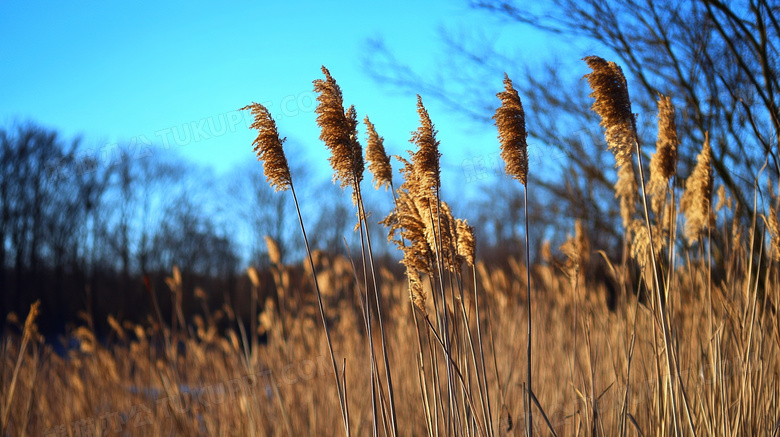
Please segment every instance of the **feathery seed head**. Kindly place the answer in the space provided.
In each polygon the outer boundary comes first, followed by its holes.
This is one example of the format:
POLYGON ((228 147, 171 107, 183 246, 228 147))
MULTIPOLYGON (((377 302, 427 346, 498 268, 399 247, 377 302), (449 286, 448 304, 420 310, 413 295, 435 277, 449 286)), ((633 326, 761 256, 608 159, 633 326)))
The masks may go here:
POLYGON ((686 238, 692 241, 698 241, 703 232, 707 230, 714 222, 714 215, 712 211, 712 198, 713 186, 712 153, 709 140, 708 133, 705 133, 705 141, 701 152, 697 157, 697 164, 685 183, 685 190, 680 202, 681 212, 686 215, 685 232, 686 238))
POLYGON ((648 192, 652 197, 652 210, 657 217, 660 213, 666 200, 668 189, 669 179, 676 174, 678 140, 675 119, 675 109, 668 96, 659 95, 658 106, 658 135, 656 151, 652 156, 650 164, 650 179, 647 186, 648 192))
POLYGON ((258 130, 258 135, 253 143, 254 150, 259 160, 263 162, 265 176, 272 187, 277 191, 287 190, 291 184, 291 178, 288 164, 283 149, 283 145, 285 138, 280 139, 277 130, 276 125, 267 108, 261 104, 253 103, 240 109, 245 110, 249 109, 254 118, 251 128, 258 130))
POLYGON ((247 270, 248 277, 249 277, 252 284, 254 288, 259 288, 260 284, 259 274, 255 268, 250 266, 247 270))
POLYGON ((317 123, 321 129, 320 138, 331 152, 330 163, 334 171, 334 181, 338 180, 342 188, 355 185, 355 178, 362 178, 362 152, 360 164, 355 161, 356 123, 351 120, 349 111, 344 111, 341 89, 329 72, 323 65, 322 70, 326 80, 318 79, 314 81, 314 91, 319 94, 317 98, 318 105, 315 111, 317 115, 317 123), (356 168, 361 170, 360 176, 356 172, 356 168))
POLYGON ((426 219, 428 206, 423 204, 416 195, 417 187, 412 164, 401 157, 397 157, 404 166, 401 171, 409 177, 397 191, 396 207, 381 223, 388 228, 388 241, 392 242, 405 253, 401 263, 410 269, 422 272, 431 273, 434 259, 434 254, 426 236, 426 219))
POLYGON ((578 246, 577 239, 569 234, 567 240, 558 249, 566 256, 566 260, 563 266, 564 273, 572 279, 572 283, 575 283, 578 273, 581 269, 582 263, 581 253, 578 246))
POLYGON ((559 248, 559 249, 567 258, 564 268, 565 273, 571 278, 576 279, 577 273, 588 265, 590 260, 590 243, 582 225, 582 223, 579 219, 575 221, 575 235, 568 238, 559 248))
MULTIPOLYGON (((677 151, 679 143, 675 118, 675 109, 669 97, 660 95, 658 102, 658 134, 656 154, 658 158, 655 169, 660 179, 668 180, 676 174, 677 156, 677 151)), ((653 165, 651 162, 651 174, 653 170, 653 165)))
POLYGON ((634 260, 641 265, 645 265, 650 256, 650 240, 647 228, 645 223, 643 220, 635 219, 630 223, 629 231, 632 236, 630 244, 631 255, 634 260))
POLYGON ((367 116, 363 119, 367 129, 366 159, 369 161, 369 170, 373 175, 373 183, 378 190, 383 185, 386 189, 392 185, 392 170, 389 157, 386 153, 383 144, 384 139, 376 132, 375 127, 367 116))
POLYGON ((407 275, 409 282, 409 287, 410 297, 413 303, 423 314, 427 313, 425 306, 427 298, 427 294, 424 289, 419 273, 415 270, 407 267, 407 275))
POLYGON ((416 131, 413 132, 410 141, 416 144, 418 148, 417 152, 413 153, 411 158, 413 170, 420 185, 420 189, 427 193, 432 199, 440 187, 440 168, 439 164, 440 154, 438 148, 440 143, 435 137, 437 133, 427 111, 423 105, 421 97, 417 94, 417 108, 421 124, 416 131))
POLYGON ((517 91, 513 87, 511 81, 505 73, 504 83, 505 91, 500 92, 496 95, 502 102, 501 106, 497 109, 493 118, 498 129, 498 135, 501 145, 501 155, 506 165, 507 174, 517 179, 525 186, 527 182, 528 167, 527 136, 523 106, 517 91))
POLYGON ((469 266, 474 266, 476 243, 474 233, 474 228, 467 223, 468 220, 456 219, 457 235, 457 254, 464 259, 469 266))
POLYGON ((624 229, 629 229, 631 222, 631 217, 635 211, 636 204, 638 200, 638 185, 636 179, 632 162, 629 160, 626 164, 620 167, 618 171, 618 179, 615 185, 615 197, 619 198, 621 215, 624 229))
POLYGON ((732 209, 732 202, 733 204, 732 198, 727 195, 725 185, 721 184, 717 189, 716 193, 718 197, 718 201, 715 208, 716 213, 725 207, 730 210, 732 209))
POLYGON ((352 104, 349 109, 346 111, 345 116, 347 118, 350 131, 350 140, 352 155, 352 173, 359 184, 362 180, 364 171, 364 163, 362 146, 359 142, 359 138, 357 128, 358 123, 356 110, 352 104))
POLYGON ((770 207, 769 213, 766 219, 766 225, 769 231, 771 242, 770 255, 772 260, 776 261, 780 261, 780 223, 778 223, 778 211, 770 207))
POLYGON ((279 266, 281 266, 281 252, 280 248, 278 244, 271 236, 265 235, 264 237, 267 247, 269 258, 272 264, 279 266))
POLYGON ((425 227, 424 232, 429 246, 434 254, 439 249, 445 267, 451 271, 455 272, 459 272, 460 262, 458 258, 457 244, 458 240, 457 231, 457 224, 450 208, 446 202, 442 201, 438 203, 429 202, 423 198, 417 198, 417 202, 425 227), (436 208, 440 205, 440 209, 436 208))
POLYGON ((636 139, 636 124, 635 117, 631 110, 631 105, 626 80, 621 68, 615 63, 596 56, 588 56, 583 59, 593 71, 585 76, 593 92, 589 95, 595 99, 591 109, 601 117, 601 126, 605 128, 605 135, 608 147, 615 155, 616 167, 621 167, 631 160, 632 148, 636 139))

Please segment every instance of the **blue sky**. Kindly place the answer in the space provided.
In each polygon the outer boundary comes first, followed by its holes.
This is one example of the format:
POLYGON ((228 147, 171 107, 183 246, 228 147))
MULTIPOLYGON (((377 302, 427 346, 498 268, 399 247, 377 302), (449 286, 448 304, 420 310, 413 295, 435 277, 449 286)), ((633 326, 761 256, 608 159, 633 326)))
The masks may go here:
MULTIPOLYGON (((246 118, 235 110, 253 101, 267 104, 276 118, 280 132, 315 171, 328 176, 327 155, 315 122, 312 80, 322 77, 319 66, 326 65, 342 87, 346 104, 355 104, 361 121, 367 113, 386 140, 387 151, 393 155, 407 150, 410 132, 418 127, 414 93, 394 92, 378 85, 360 68, 367 37, 382 37, 398 58, 424 73, 435 74, 437 60, 443 57, 437 34, 440 25, 489 30, 494 38, 524 42, 538 53, 550 51, 538 36, 468 8, 465 1, 400 1, 376 4, 358 1, 326 2, 152 2, 94 1, 42 2, 0 1, 0 122, 4 127, 15 121, 31 120, 61 132, 67 138, 82 136, 85 147, 102 151, 117 144, 140 144, 149 154, 172 153, 181 159, 212 167, 217 173, 229 172, 237 164, 255 159, 251 149, 253 133, 246 128, 246 118)), ((464 123, 463 118, 422 95, 442 140, 443 165, 456 170, 464 159, 499 151, 494 127, 464 123)), ((502 77, 491 78, 499 92, 502 77)))

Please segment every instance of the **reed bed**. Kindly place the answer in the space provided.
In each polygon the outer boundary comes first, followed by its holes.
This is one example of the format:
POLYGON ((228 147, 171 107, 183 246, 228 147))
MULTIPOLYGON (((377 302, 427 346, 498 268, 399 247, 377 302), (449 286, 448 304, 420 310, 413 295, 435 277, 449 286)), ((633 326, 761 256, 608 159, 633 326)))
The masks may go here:
MULTIPOLYGON (((301 265, 283 265, 276 255, 269 273, 249 268, 251 321, 244 321, 227 305, 186 320, 180 309, 182 293, 203 294, 183 287, 177 268, 167 282, 176 310, 167 320, 157 308, 145 323, 133 324, 110 318, 110 341, 99 341, 87 326, 70 332, 79 345, 60 357, 36 331, 37 306, 25 317, 9 315, 0 347, 0 435, 84 436, 89 435, 426 435, 433 436, 578 435, 599 436, 778 435, 780 428, 780 358, 778 197, 755 192, 757 216, 743 220, 723 189, 715 206, 709 140, 705 142, 691 175, 678 175, 675 161, 679 142, 674 121, 674 96, 659 96, 659 136, 649 165, 644 163, 625 78, 616 63, 588 56, 588 81, 608 145, 616 160, 615 190, 625 231, 623 258, 611 259, 591 243, 581 223, 572 224, 573 234, 554 256, 549 246, 533 265, 526 235, 523 259, 508 258, 503 266, 486 264, 475 251, 474 225, 456 217, 447 203, 447 181, 441 180, 438 133, 421 97, 416 98, 420 125, 411 135, 412 150, 396 158, 401 184, 393 184, 392 164, 377 128, 366 116, 366 158, 376 188, 389 188, 393 211, 379 223, 364 207, 361 190, 365 166, 356 107, 345 108, 340 87, 326 67, 313 85, 318 97, 317 119, 337 183, 351 192, 362 249, 345 257, 309 250, 305 216, 297 212, 307 256, 301 265), (382 225, 402 255, 403 272, 374 259, 369 229, 382 225)), ((494 119, 508 174, 524 186, 527 198, 529 168, 523 105, 507 76, 494 119)), ((271 186, 297 196, 277 128, 266 107, 251 104, 258 136, 253 145, 271 186)), ((279 253, 275 242, 268 237, 269 254, 279 253)))

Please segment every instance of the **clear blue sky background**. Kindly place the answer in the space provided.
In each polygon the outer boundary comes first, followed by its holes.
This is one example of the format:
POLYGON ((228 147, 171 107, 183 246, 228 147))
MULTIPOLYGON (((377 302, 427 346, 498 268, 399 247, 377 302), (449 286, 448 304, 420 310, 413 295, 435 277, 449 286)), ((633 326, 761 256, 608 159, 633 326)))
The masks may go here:
MULTIPOLYGON (((328 177, 327 155, 315 123, 312 80, 322 77, 320 65, 327 66, 343 89, 346 104, 355 104, 360 118, 368 114, 386 140, 387 151, 393 155, 407 149, 410 132, 418 127, 414 94, 394 93, 376 84, 360 67, 367 37, 382 37, 398 58, 422 72, 434 74, 437 60, 444 56, 438 40, 438 27, 451 26, 488 31, 493 37, 529 47, 528 58, 554 50, 537 35, 469 8, 465 1, 401 1, 378 3, 359 1, 321 2, 250 2, 2 1, 0 7, 0 122, 4 127, 15 121, 31 120, 61 132, 67 139, 82 135, 85 147, 98 149, 115 144, 154 144, 151 153, 179 153, 181 159, 212 167, 217 173, 225 173, 240 163, 255 159, 250 145, 254 135, 236 110, 254 100, 270 106, 280 131, 310 164, 314 163, 313 171, 328 177)), ((442 142, 443 166, 456 171, 464 159, 499 151, 492 126, 464 123, 464 119, 423 95, 442 142)), ((499 92, 502 77, 491 79, 499 92)))

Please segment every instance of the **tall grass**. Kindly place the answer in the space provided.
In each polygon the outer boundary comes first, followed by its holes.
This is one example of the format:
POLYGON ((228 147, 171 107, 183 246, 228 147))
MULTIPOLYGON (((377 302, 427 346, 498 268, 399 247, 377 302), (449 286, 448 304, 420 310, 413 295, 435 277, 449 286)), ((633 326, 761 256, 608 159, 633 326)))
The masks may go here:
MULTIPOLYGON (((397 156, 402 183, 394 189, 390 162, 375 126, 366 117, 368 162, 376 187, 392 187, 393 212, 381 222, 402 254, 403 274, 373 258, 369 228, 377 225, 362 201, 363 154, 358 135, 357 109, 343 105, 340 89, 327 69, 315 84, 321 138, 331 152, 334 180, 351 190, 362 251, 345 257, 308 250, 304 216, 297 210, 307 257, 303 265, 283 265, 276 256, 271 274, 248 270, 251 287, 249 333, 235 310, 227 305, 186 320, 181 308, 183 289, 178 269, 168 281, 173 307, 169 327, 159 310, 139 326, 109 318, 113 341, 104 344, 86 327, 72 332, 79 346, 60 357, 35 334, 35 307, 23 325, 12 316, 6 322, 0 365, 0 416, 4 435, 446 435, 469 436, 520 435, 777 435, 780 428, 780 320, 777 316, 780 248, 776 194, 764 192, 756 180, 755 202, 765 204, 766 215, 745 226, 723 190, 714 208, 708 141, 682 191, 674 182, 676 147, 694 147, 678 143, 671 97, 659 97, 659 139, 647 179, 625 80, 617 64, 589 56, 594 105, 616 159, 616 194, 624 217, 626 257, 613 261, 591 244, 580 222, 557 258, 548 254, 532 265, 527 235, 524 259, 507 258, 506 267, 485 264, 475 252, 474 229, 449 209, 447 181, 441 181, 439 143, 432 118, 418 95, 419 126, 412 134, 408 158, 397 156), (597 278, 593 258, 604 258, 607 277, 597 278), (622 299, 613 299, 614 289, 626 291, 622 299), (260 277, 274 281, 265 287, 260 277)), ((525 114, 519 96, 506 76, 495 118, 507 172, 528 188, 525 114)), ((271 186, 296 196, 276 125, 265 107, 253 103, 255 147, 271 186)))

